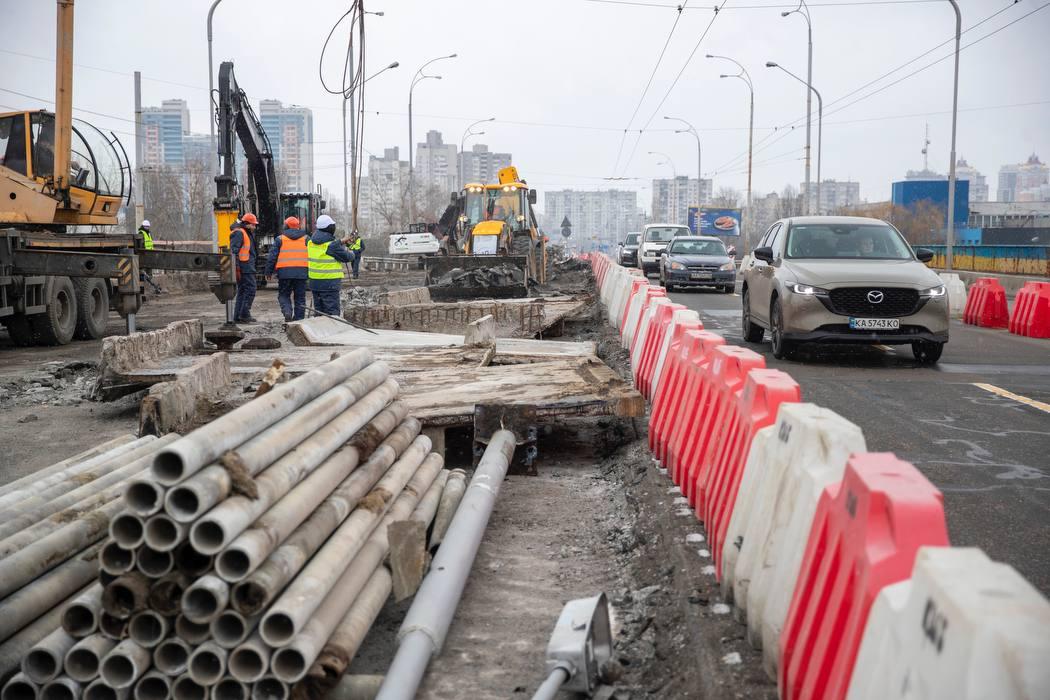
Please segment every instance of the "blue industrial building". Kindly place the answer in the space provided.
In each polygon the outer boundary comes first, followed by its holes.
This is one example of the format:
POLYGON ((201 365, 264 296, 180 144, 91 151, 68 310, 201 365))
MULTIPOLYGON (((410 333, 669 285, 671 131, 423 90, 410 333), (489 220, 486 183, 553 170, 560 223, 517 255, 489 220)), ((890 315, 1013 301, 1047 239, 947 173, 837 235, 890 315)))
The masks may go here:
MULTIPOLYGON (((922 200, 928 200, 943 212, 947 212, 949 191, 947 180, 906 180, 892 183, 892 204, 897 207, 912 209, 922 200)), ((965 226, 969 215, 969 180, 957 180, 955 184, 954 221, 956 226, 965 226)))

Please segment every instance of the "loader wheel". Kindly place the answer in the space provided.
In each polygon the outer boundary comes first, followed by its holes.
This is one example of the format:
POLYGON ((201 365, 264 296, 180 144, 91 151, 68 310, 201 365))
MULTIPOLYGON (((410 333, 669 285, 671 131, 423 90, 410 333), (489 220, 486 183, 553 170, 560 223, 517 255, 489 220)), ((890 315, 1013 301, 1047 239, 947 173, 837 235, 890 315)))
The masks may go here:
POLYGON ((77 323, 78 311, 76 291, 69 277, 54 277, 50 287, 50 292, 47 302, 47 307, 44 313, 32 315, 30 321, 36 341, 40 344, 56 346, 68 344, 73 338, 77 323))
POLYGON ((33 330, 29 319, 31 318, 22 313, 17 313, 4 319, 3 323, 6 327, 12 343, 16 346, 21 347, 27 347, 34 344, 33 330))
POLYGON ((77 309, 76 326, 74 333, 75 338, 87 340, 100 338, 104 336, 108 325, 109 307, 109 293, 105 280, 98 278, 80 278, 73 280, 73 285, 76 291, 77 309))
POLYGON ((526 235, 513 236, 511 247, 511 254, 516 255, 523 255, 527 257, 526 266, 526 278, 535 278, 537 271, 534 263, 535 259, 535 253, 531 237, 526 235))

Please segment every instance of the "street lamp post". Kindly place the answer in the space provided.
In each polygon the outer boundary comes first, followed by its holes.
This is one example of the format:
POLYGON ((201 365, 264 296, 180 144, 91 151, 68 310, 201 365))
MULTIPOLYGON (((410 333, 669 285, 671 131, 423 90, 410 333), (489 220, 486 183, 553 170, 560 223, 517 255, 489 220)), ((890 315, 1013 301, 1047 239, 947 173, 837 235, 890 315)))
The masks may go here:
POLYGON ((459 154, 459 160, 457 170, 457 181, 460 188, 464 186, 464 178, 463 167, 465 142, 470 136, 483 135, 485 131, 475 132, 472 131, 474 127, 480 124, 494 121, 496 117, 489 118, 475 121, 466 128, 461 139, 459 154))
MULTIPOLYGON (((342 108, 343 144, 343 172, 344 178, 343 194, 348 220, 346 224, 346 232, 357 232, 357 223, 353 201, 353 197, 356 193, 357 185, 354 175, 357 171, 356 114, 354 97, 355 93, 353 82, 353 54, 348 52, 348 70, 351 77, 351 86, 343 93, 342 108), (347 146, 347 105, 348 101, 350 116, 349 171, 351 175, 348 179, 347 146), (348 191, 348 180, 352 188, 348 191)), ((399 63, 395 61, 369 77, 362 81, 362 85, 386 71, 398 67, 399 63)), ((383 12, 373 13, 369 12, 365 14, 375 14, 383 17, 383 12)))
POLYGON ((731 61, 740 69, 740 73, 735 75, 721 74, 720 78, 734 77, 743 81, 749 89, 750 100, 749 111, 749 133, 747 191, 747 219, 743 234, 743 253, 750 253, 750 237, 753 226, 752 193, 753 134, 754 110, 754 96, 753 83, 748 72, 740 63, 733 59, 725 56, 707 54, 707 58, 716 58, 731 61))
POLYGON ((423 73, 425 68, 436 61, 455 58, 458 54, 454 53, 449 55, 437 57, 426 62, 417 70, 410 85, 408 107, 408 122, 409 142, 408 146, 409 170, 409 177, 408 190, 410 218, 414 219, 415 213, 413 190, 414 169, 413 148, 413 124, 412 111, 414 87, 420 82, 426 79, 441 79, 440 75, 427 75, 423 73))
MULTIPOLYGON (((786 17, 792 14, 799 14, 807 21, 808 53, 807 79, 805 83, 809 89, 807 91, 806 142, 805 153, 805 173, 806 189, 805 212, 809 215, 809 194, 811 190, 810 172, 811 162, 811 116, 812 64, 813 53, 812 26, 809 8, 804 0, 799 0, 799 7, 794 10, 781 13, 782 17, 786 17)), ((820 185, 818 175, 818 190, 820 185)), ((818 207, 819 205, 819 192, 818 194, 818 207)))
POLYGON ((956 139, 959 72, 959 61, 961 30, 961 12, 956 0, 949 0, 953 7, 956 17, 955 49, 954 58, 954 76, 952 122, 949 177, 948 186, 948 203, 946 237, 946 269, 950 271, 953 266, 954 222, 954 215, 956 176, 956 139))
POLYGON ((669 199, 673 199, 674 204, 673 208, 669 206, 669 209, 672 209, 674 220, 670 223, 678 224, 678 196, 677 173, 674 163, 670 156, 661 152, 649 151, 648 154, 660 156, 666 159, 667 163, 671 167, 673 178, 673 190, 672 188, 673 195, 669 196, 669 199))
MULTIPOLYGON (((209 10, 207 17, 208 68, 209 70, 209 94, 208 98, 209 106, 209 123, 211 144, 213 155, 218 155, 215 131, 215 118, 212 99, 214 91, 213 54, 212 50, 213 36, 212 25, 214 12, 217 6, 222 0, 214 0, 209 10)), ((215 162, 217 175, 218 158, 216 157, 215 162)))
MULTIPOLYGON (((822 98, 819 92, 812 85, 805 82, 798 76, 789 71, 782 66, 774 62, 767 62, 765 66, 778 68, 800 82, 807 85, 808 91, 816 95, 818 100, 818 147, 816 197, 817 205, 817 215, 821 214, 821 171, 822 149, 822 98)), ((810 192, 807 178, 806 204, 808 213, 808 205, 810 192)))
POLYGON ((693 135, 696 140, 697 146, 698 198, 697 206, 703 205, 702 168, 702 161, 701 140, 697 130, 686 120, 679 118, 664 116, 664 120, 680 121, 689 128, 676 130, 675 133, 689 133, 693 135))

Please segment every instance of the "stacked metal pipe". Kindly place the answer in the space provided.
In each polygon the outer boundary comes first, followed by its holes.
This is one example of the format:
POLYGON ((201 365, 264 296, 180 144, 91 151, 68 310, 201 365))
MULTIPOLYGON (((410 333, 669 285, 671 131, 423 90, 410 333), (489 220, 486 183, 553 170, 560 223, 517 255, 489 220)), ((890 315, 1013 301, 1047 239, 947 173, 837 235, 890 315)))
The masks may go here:
POLYGON ((34 634, 22 642, 21 672, 4 687, 3 700, 157 700, 285 700, 296 683, 330 686, 336 683, 390 593, 391 581, 383 563, 389 547, 385 531, 390 522, 415 518, 430 524, 444 485, 443 459, 397 397, 399 389, 387 366, 360 348, 277 387, 189 434, 161 445, 149 461, 151 467, 121 487, 122 498, 107 512, 104 543, 96 539, 79 559, 94 568, 98 581, 86 579, 53 610, 30 624, 34 634), (329 678, 331 659, 342 660, 338 677, 329 678))

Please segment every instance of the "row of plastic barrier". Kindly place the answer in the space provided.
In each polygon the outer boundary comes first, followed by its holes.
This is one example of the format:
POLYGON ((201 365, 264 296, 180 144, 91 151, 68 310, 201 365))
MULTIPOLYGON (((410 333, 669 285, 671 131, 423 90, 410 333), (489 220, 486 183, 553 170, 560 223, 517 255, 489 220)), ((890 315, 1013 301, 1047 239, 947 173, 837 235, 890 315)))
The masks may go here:
POLYGON ((1016 296, 1014 308, 1008 323, 1008 329, 1011 333, 1036 338, 1050 338, 1050 283, 1029 281, 1025 284, 1016 296))
POLYGON ((977 279, 971 287, 963 313, 963 320, 966 324, 995 329, 1007 329, 1008 321, 1007 302, 1005 290, 996 278, 988 277, 983 277, 977 279))
POLYGON ((832 411, 802 401, 798 384, 785 372, 765 367, 764 357, 704 329, 697 314, 673 302, 638 271, 621 267, 603 254, 589 256, 603 306, 629 354, 636 387, 651 403, 648 445, 704 524, 722 593, 746 624, 748 641, 763 652, 763 663, 784 700, 907 698, 911 699, 1050 698, 1050 602, 1008 565, 994 562, 978 550, 950 548, 941 494, 914 466, 888 453, 869 453, 861 429, 832 411))

